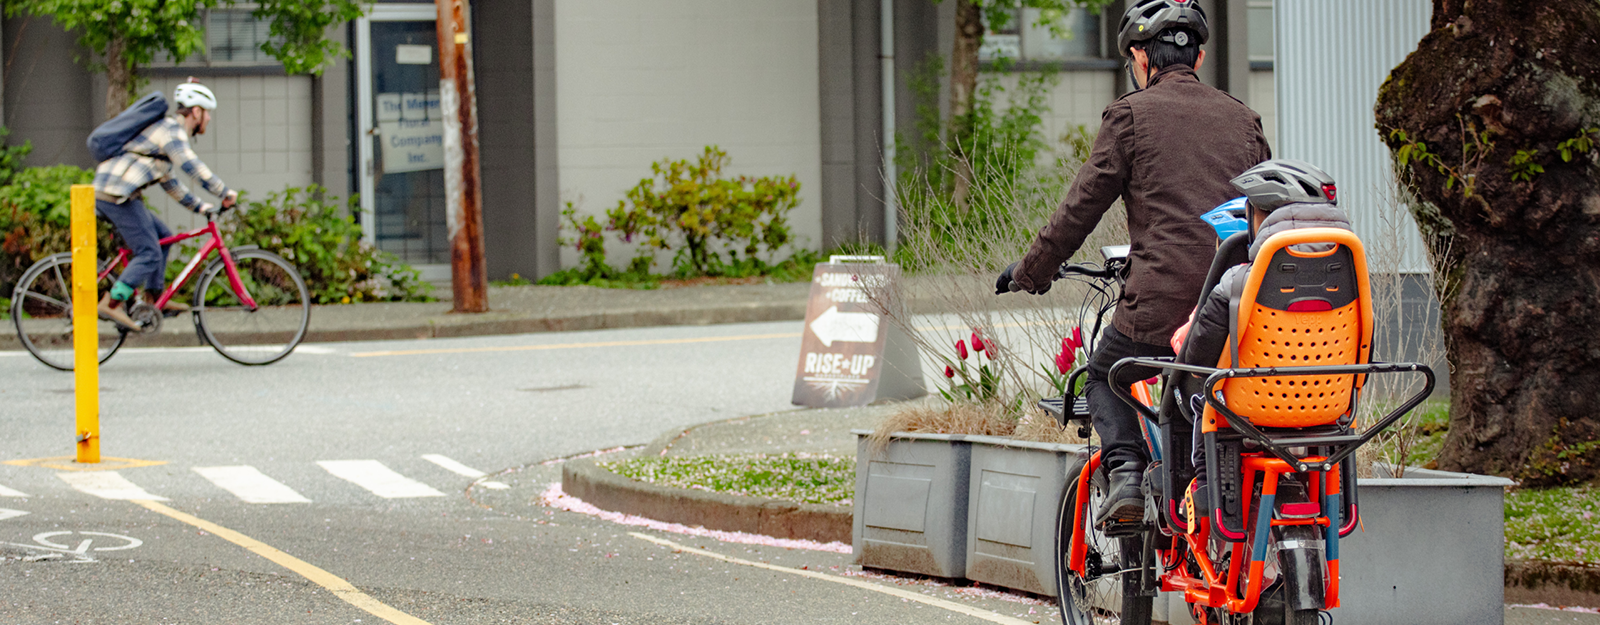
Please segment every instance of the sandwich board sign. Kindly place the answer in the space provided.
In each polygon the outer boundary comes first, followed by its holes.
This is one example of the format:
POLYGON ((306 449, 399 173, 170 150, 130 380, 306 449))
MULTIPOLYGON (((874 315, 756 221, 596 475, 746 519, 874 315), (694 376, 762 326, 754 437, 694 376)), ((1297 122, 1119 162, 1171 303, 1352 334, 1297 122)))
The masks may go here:
POLYGON ((885 316, 881 305, 895 306, 896 302, 875 301, 891 297, 893 282, 899 279, 899 268, 879 256, 831 256, 828 263, 817 264, 813 277, 795 380, 792 404, 814 407, 841 407, 865 405, 877 400, 914 398, 926 394, 918 352, 908 336, 885 316))

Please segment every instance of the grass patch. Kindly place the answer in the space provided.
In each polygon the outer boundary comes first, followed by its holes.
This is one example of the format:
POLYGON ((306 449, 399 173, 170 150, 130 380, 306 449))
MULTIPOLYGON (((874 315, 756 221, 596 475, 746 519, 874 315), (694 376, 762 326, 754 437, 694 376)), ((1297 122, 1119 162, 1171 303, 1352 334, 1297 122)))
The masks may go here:
POLYGON ((730 456, 650 457, 600 463, 602 467, 623 476, 661 486, 710 491, 742 496, 764 497, 802 503, 833 505, 850 505, 855 485, 855 458, 799 452, 772 455, 766 454, 730 456))
POLYGON ((1600 511, 1600 493, 1589 486, 1541 489, 1514 489, 1506 494, 1505 519, 1506 554, 1508 558, 1548 560, 1570 562, 1600 562, 1600 511))

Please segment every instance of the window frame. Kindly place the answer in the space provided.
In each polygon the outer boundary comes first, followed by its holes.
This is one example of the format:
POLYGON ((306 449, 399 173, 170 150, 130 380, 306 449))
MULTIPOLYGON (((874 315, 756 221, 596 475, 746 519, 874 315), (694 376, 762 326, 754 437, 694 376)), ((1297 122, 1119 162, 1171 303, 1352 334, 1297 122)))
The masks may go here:
POLYGON ((206 41, 199 54, 191 56, 182 62, 156 61, 139 69, 151 75, 211 75, 266 74, 283 73, 284 65, 279 61, 269 56, 265 60, 238 61, 230 60, 220 61, 212 59, 212 46, 208 36, 212 25, 212 14, 222 12, 236 12, 248 14, 260 8, 260 4, 251 2, 243 2, 224 8, 208 8, 201 11, 200 15, 203 25, 202 33, 206 41))
MULTIPOLYGON (((1032 59, 1026 56, 1029 27, 1027 9, 1019 7, 1014 10, 1012 21, 1005 35, 1016 37, 1018 56, 1003 61, 998 58, 979 58, 979 71, 1012 71, 1023 72, 1100 70, 1115 69, 1121 66, 1120 60, 1108 57, 1104 15, 1090 15, 1096 22, 1083 32, 1091 32, 1098 40, 1098 48, 1092 56, 1032 59)), ((1079 6, 1073 11, 1088 11, 1079 6)), ((985 25, 985 37, 990 34, 985 25)))

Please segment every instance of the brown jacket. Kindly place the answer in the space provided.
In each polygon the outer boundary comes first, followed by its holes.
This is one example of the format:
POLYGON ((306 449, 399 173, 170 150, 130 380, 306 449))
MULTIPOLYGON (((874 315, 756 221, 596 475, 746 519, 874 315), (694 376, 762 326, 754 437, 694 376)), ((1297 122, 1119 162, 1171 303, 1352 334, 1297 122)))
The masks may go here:
POLYGON ((1078 173, 1063 201, 1015 270, 1014 279, 1029 291, 1050 281, 1058 266, 1073 255, 1119 195, 1125 203, 1131 240, 1130 273, 1113 321, 1118 330, 1138 343, 1165 345, 1196 304, 1217 243, 1213 230, 1198 216, 1237 195, 1229 180, 1271 156, 1258 115, 1235 98, 1200 82, 1187 65, 1160 69, 1146 89, 1127 94, 1107 107, 1091 154, 1078 173))

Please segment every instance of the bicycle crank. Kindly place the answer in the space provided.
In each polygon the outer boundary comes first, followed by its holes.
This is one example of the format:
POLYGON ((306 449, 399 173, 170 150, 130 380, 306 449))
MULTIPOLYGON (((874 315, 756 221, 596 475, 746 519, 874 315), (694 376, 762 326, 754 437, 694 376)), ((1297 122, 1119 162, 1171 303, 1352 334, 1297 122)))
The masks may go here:
POLYGON ((153 334, 159 332, 162 324, 163 316, 155 306, 147 302, 139 301, 129 307, 128 312, 129 316, 141 326, 140 334, 153 334))

